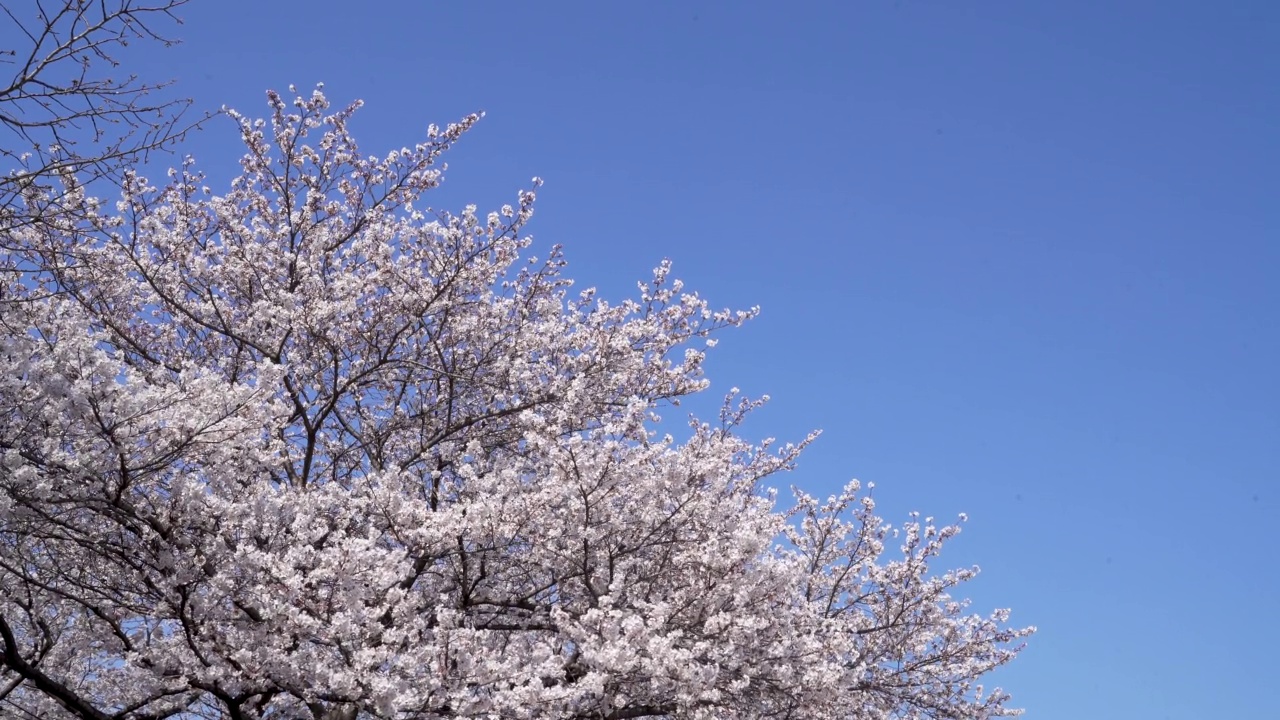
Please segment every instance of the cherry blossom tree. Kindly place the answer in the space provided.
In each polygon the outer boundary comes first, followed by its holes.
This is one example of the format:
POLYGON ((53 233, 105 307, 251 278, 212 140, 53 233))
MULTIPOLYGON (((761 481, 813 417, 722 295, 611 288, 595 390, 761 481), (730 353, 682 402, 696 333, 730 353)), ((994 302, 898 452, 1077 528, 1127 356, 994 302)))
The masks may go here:
POLYGON ((526 230, 538 181, 495 212, 431 210, 423 202, 442 177, 441 156, 479 117, 429 131, 424 142, 375 157, 361 152, 347 127, 358 104, 334 111, 319 91, 292 101, 272 93, 266 121, 231 113, 245 144, 240 177, 216 193, 188 160, 157 185, 127 172, 118 202, 95 199, 72 168, 57 172, 57 188, 27 190, 24 208, 56 200, 68 222, 5 226, 0 302, 0 714, 10 718, 287 720, 487 718, 965 718, 1011 716, 1006 693, 981 685, 988 672, 1012 659, 1031 630, 1008 627, 1006 610, 978 616, 951 593, 977 571, 930 569, 957 526, 914 516, 897 528, 884 523, 856 482, 825 502, 798 491, 783 502, 769 486, 807 444, 748 443, 736 430, 758 403, 731 393, 718 417, 669 435, 655 413, 707 388, 701 365, 714 335, 754 314, 715 310, 659 266, 633 299, 616 304, 571 287, 559 249, 535 259, 526 230))

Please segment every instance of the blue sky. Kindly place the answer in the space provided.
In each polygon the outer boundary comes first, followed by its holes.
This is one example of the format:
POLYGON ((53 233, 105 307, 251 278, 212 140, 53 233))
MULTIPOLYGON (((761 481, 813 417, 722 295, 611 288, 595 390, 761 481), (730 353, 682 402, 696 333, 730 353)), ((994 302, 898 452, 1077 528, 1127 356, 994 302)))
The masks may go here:
MULTIPOLYGON (((416 142, 427 127, 482 109, 489 115, 450 156, 451 172, 434 205, 506 203, 535 174, 547 180, 531 230, 541 245, 565 244, 573 277, 618 298, 665 256, 680 276, 719 306, 763 306, 761 318, 724 338, 708 364, 715 392, 734 386, 775 399, 747 431, 797 439, 816 426, 825 432, 790 480, 825 495, 853 477, 876 482, 882 509, 896 522, 908 509, 972 519, 948 560, 985 569, 971 589, 978 608, 1012 606, 1015 622, 1042 628, 1021 660, 997 677, 1036 720, 1259 718, 1276 712, 1271 698, 1280 632, 1280 564, 1274 552, 1280 497, 1280 52, 1280 4, 1265 2, 822 2, 470 3, 217 0, 190 5, 176 50, 140 49, 131 59, 145 76, 173 76, 201 108, 226 104, 261 115, 264 89, 323 82, 334 101, 367 100, 355 128, 371 153, 416 142)), ((237 153, 232 124, 219 120, 189 146, 212 174, 231 173, 237 153)))

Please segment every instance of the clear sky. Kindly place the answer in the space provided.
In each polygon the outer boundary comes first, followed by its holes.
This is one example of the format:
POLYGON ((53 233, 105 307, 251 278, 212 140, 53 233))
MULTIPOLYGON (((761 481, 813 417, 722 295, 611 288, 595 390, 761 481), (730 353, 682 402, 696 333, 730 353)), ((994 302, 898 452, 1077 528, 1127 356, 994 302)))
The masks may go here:
MULTIPOLYGON (((1041 627, 1022 659, 998 677, 1035 720, 1272 718, 1280 631, 1280 562, 1275 557, 1280 471, 1280 2, 922 2, 377 2, 198 0, 186 10, 181 48, 141 51, 130 60, 148 77, 172 76, 204 108, 227 104, 261 115, 263 90, 323 82, 334 101, 367 100, 355 129, 371 153, 414 143, 431 122, 444 124, 477 109, 489 114, 450 156, 452 171, 433 205, 501 204, 536 174, 546 179, 532 230, 540 245, 565 244, 573 277, 617 299, 665 256, 687 283, 721 306, 763 306, 761 318, 724 338, 708 364, 716 392, 734 386, 775 398, 747 432, 797 439, 814 426, 826 431, 789 481, 826 495, 852 476, 876 482, 881 506, 894 521, 913 508, 948 519, 965 510, 972 518, 948 559, 985 569, 971 589, 978 609, 1013 606, 1015 622, 1041 627)), ((234 171, 235 129, 223 119, 190 146, 213 175, 234 171)))

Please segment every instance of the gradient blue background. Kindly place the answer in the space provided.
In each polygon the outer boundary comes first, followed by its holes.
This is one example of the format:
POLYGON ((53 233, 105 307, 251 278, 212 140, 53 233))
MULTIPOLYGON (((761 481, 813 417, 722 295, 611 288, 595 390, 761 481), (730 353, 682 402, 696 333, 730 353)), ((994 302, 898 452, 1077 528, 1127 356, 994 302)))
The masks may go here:
MULTIPOLYGON (((433 205, 506 203, 535 174, 547 179, 531 229, 540 245, 565 244, 573 277, 617 299, 667 255, 681 277, 718 305, 764 307, 759 321, 725 336, 708 364, 716 393, 735 385, 775 399, 746 431, 795 439, 816 426, 826 431, 790 480, 825 495, 853 476, 877 482, 876 495, 892 521, 914 508, 946 518, 967 510, 972 519, 947 560, 985 568, 971 589, 978 608, 1012 606, 1016 623, 1041 627, 1022 659, 996 677, 1037 720, 1274 718, 1280 638, 1280 565, 1274 552, 1280 496, 1280 329, 1280 2, 853 2, 477 3, 199 0, 188 8, 177 49, 140 48, 129 60, 148 77, 172 76, 204 109, 226 104, 262 115, 262 90, 324 81, 334 102, 367 100, 355 128, 370 153, 416 142, 426 127, 484 109, 489 115, 449 157, 452 171, 433 205)), ((219 119, 189 146, 214 176, 231 174, 238 152, 232 124, 219 119)))

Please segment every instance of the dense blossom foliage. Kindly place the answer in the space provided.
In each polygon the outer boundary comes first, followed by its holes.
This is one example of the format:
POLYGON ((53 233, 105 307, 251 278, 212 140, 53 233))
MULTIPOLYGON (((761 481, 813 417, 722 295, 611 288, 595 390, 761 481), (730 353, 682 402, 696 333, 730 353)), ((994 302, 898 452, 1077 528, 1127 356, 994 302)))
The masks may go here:
MULTIPOLYGON (((419 203, 441 180, 440 156, 477 118, 429 132, 426 142, 378 157, 361 154, 347 128, 355 106, 333 112, 320 91, 291 103, 272 93, 266 122, 231 113, 245 142, 241 176, 217 195, 188 161, 159 188, 131 174, 117 203, 95 200, 68 170, 60 175, 58 222, 3 227, 0 353, 0 715, 17 718, 676 718, 985 718, 1009 714, 1004 693, 981 686, 984 674, 1011 659, 1028 630, 1009 629, 1006 612, 974 616, 950 593, 974 571, 931 572, 928 565, 958 528, 916 518, 890 529, 855 482, 826 502, 801 493, 781 505, 766 480, 790 466, 804 445, 749 444, 735 430, 757 403, 731 395, 715 422, 692 422, 679 439, 663 434, 654 412, 706 387, 700 367, 713 333, 749 319, 751 312, 715 311, 659 267, 633 300, 612 305, 589 291, 572 293, 558 249, 540 261, 528 257, 533 188, 493 213, 432 211, 419 203)), ((50 202, 32 186, 26 206, 50 202)))

